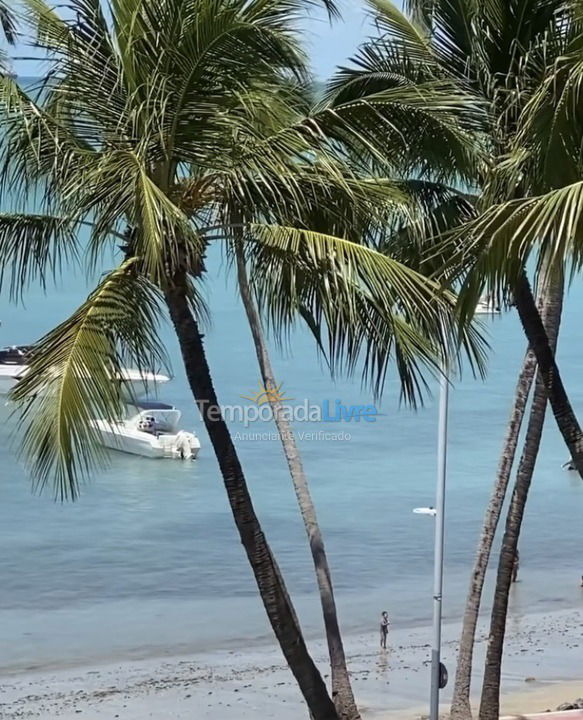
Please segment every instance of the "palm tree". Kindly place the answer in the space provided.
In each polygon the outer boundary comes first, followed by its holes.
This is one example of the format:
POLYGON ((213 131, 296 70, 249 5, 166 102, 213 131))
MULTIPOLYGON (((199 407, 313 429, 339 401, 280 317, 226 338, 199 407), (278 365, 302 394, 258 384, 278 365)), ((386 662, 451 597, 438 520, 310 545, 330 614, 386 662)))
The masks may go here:
POLYGON ((237 262, 239 289, 252 334, 262 379, 272 410, 274 419, 283 449, 306 530, 315 569, 320 596, 330 659, 331 671, 332 695, 339 717, 355 719, 359 717, 351 686, 337 613, 331 574, 327 558, 322 534, 298 447, 291 426, 284 411, 283 404, 277 392, 278 386, 269 356, 260 316, 254 302, 248 278, 243 250, 240 246, 237 250, 237 262))
MULTIPOLYGON (((339 363, 345 362, 351 370, 361 354, 361 341, 354 342, 362 333, 362 320, 370 322, 372 308, 364 306, 342 320, 337 309, 354 307, 336 278, 331 286, 324 279, 321 266, 316 288, 312 279, 305 277, 306 268, 294 258, 284 266, 263 248, 260 255, 251 257, 251 283, 248 275, 244 244, 240 236, 235 245, 235 259, 240 293, 250 326, 262 379, 272 411, 307 534, 319 591, 331 665, 332 695, 340 716, 356 718, 358 714, 351 687, 337 614, 331 574, 321 531, 295 436, 277 392, 278 386, 268 353, 259 307, 266 309, 267 320, 272 326, 280 324, 282 315, 292 318, 299 308, 322 351, 322 326, 335 328, 329 335, 329 352, 326 359, 332 370, 339 363), (333 317, 328 306, 322 319, 322 304, 314 304, 313 293, 332 286, 337 294, 333 317), (345 346, 343 325, 352 327, 352 339, 345 346), (275 300, 275 311, 269 310, 275 300)), ((325 195, 311 187, 312 201, 303 210, 303 223, 322 232, 331 229, 356 242, 372 244, 382 249, 382 239, 390 227, 427 214, 430 207, 445 200, 442 188, 373 177, 367 167, 363 188, 370 204, 362 214, 352 197, 326 189, 325 195), (383 211, 390 188, 409 199, 401 210, 393 202, 383 211)), ((375 320, 376 350, 367 368, 373 387, 380 392, 393 345, 399 361, 398 367, 404 398, 414 404, 420 396, 416 375, 408 366, 413 357, 403 335, 391 323, 385 328, 375 320)), ((480 370, 481 356, 478 338, 472 334, 461 337, 470 358, 475 359, 480 370)), ((370 153, 371 144, 359 135, 353 137, 349 150, 370 153)), ((334 121, 326 126, 332 138, 347 130, 344 123, 339 127, 334 121)), ((429 326, 418 330, 420 336, 433 333, 433 328, 429 326)), ((319 113, 321 120, 328 114, 325 106, 319 113)))
MULTIPOLYGON (((337 613, 331 574, 323 539, 295 435, 277 392, 278 386, 269 356, 262 323, 258 307, 270 307, 273 298, 277 299, 276 310, 267 319, 273 326, 281 316, 285 301, 296 297, 298 280, 305 286, 306 277, 297 277, 297 263, 294 259, 290 287, 282 282, 290 279, 290 266, 284 268, 263 254, 251 263, 254 277, 261 271, 261 280, 259 284, 257 302, 253 299, 253 288, 249 280, 243 244, 236 245, 236 261, 240 293, 250 326, 262 379, 272 411, 306 530, 319 589, 331 665, 332 694, 340 717, 356 717, 357 711, 351 688, 337 613)), ((390 225, 403 223, 401 215, 393 206, 388 216, 375 219, 375 206, 384 202, 380 196, 363 216, 355 212, 354 202, 336 195, 334 199, 323 197, 313 203, 314 213, 310 212, 310 226, 319 228, 343 226, 343 234, 359 242, 371 235, 379 249, 383 248, 382 238, 390 225), (332 216, 327 217, 326 207, 334 208, 332 216)), ((377 332, 386 338, 376 344, 381 351, 371 364, 370 380, 379 393, 396 336, 395 353, 403 359, 399 364, 401 386, 406 400, 415 404, 421 390, 416 385, 416 375, 407 369, 410 353, 395 331, 377 324, 377 332)), ((413 217, 427 217, 433 204, 443 204, 447 200, 440 188, 400 182, 399 186, 418 206, 413 217)), ((322 326, 321 309, 309 307, 314 288, 309 285, 302 292, 301 311, 322 350, 322 326)), ((360 354, 360 342, 344 348, 341 341, 336 347, 332 343, 326 359, 331 368, 344 357, 351 368, 360 354)), ((343 293, 334 281, 340 307, 350 307, 352 302, 342 302, 343 293)), ((471 358, 476 338, 467 337, 467 349, 471 358)), ((372 191, 372 178, 368 178, 367 195, 372 191)), ((295 309, 286 307, 284 314, 292 316, 295 309)), ((355 318, 345 320, 356 328, 355 318)), ((332 322, 332 316, 327 314, 326 323, 332 322)), ((335 331, 329 339, 339 339, 335 331)), ((370 318, 370 307, 363 313, 370 318)), ((323 288, 321 276, 316 282, 323 288)), ((394 184, 384 178, 383 184, 394 184)))
MULTIPOLYGON (((416 20, 410 20, 388 0, 368 0, 381 35, 364 44, 352 67, 341 70, 331 89, 337 102, 371 99, 379 92, 431 83, 458 82, 458 89, 466 92, 466 117, 471 116, 475 140, 484 150, 484 162, 469 181, 471 187, 481 188, 478 206, 483 209, 514 197, 528 197, 527 182, 520 182, 506 172, 504 162, 515 138, 517 122, 522 110, 545 77, 545 70, 564 51, 573 27, 569 20, 569 4, 556 0, 511 0, 507 3, 482 3, 475 0, 407 0, 406 6, 416 20), (481 118, 475 118, 481 107, 481 118)), ((511 273, 498 245, 494 254, 471 242, 464 242, 465 230, 453 236, 452 244, 460 251, 462 269, 467 275, 465 312, 472 313, 478 296, 487 280, 495 276, 496 291, 502 285, 511 290, 525 334, 545 380, 556 422, 578 470, 583 478, 583 433, 572 409, 546 336, 524 267, 511 273)), ((435 156, 440 148, 423 148, 427 153, 417 156, 417 163, 405 169, 422 176, 435 176, 441 172, 443 161, 435 166, 435 156)), ((451 279, 455 258, 448 252, 446 270, 451 279)))
MULTIPOLYGON (((528 349, 518 378, 514 400, 492 493, 486 510, 465 608, 458 654, 451 716, 460 720, 471 718, 470 691, 474 644, 485 577, 515 458, 520 433, 537 367, 534 353, 528 349)), ((512 507, 514 547, 500 555, 499 576, 496 586, 496 623, 489 636, 496 641, 489 643, 488 647, 497 647, 499 654, 497 680, 492 679, 495 663, 491 660, 484 676, 484 689, 488 686, 491 694, 496 686, 499 694, 501 657, 510 584, 520 529, 515 498, 512 507), (500 572, 504 558, 504 572, 500 572)), ((539 377, 530 409, 525 445, 517 473, 523 485, 530 482, 534 471, 545 414, 547 395, 539 377), (540 410, 541 396, 544 396, 544 408, 540 410)), ((557 287, 552 287, 545 291, 542 287, 539 307, 551 342, 555 343, 561 316, 557 287)), ((521 492, 518 497, 515 490, 513 498, 520 497, 523 503, 520 508, 520 521, 523 514, 528 492, 521 492)), ((492 705, 489 697, 484 706, 490 713, 492 705)))
POLYGON ((470 694, 474 644, 485 578, 495 535, 501 515, 519 440, 520 432, 536 370, 536 360, 532 351, 528 348, 518 379, 511 414, 503 443, 503 447, 491 496, 486 509, 465 607, 458 653, 451 711, 452 720, 466 720, 471 717, 470 694))
MULTIPOLYGON (((480 720, 495 720, 499 719, 501 670, 509 595, 512 578, 512 571, 517 552, 521 526, 541 440, 547 404, 547 390, 544 382, 539 372, 535 385, 522 455, 518 467, 516 479, 506 521, 506 525, 501 547, 492 612, 479 715, 480 720)), ((554 352, 556 347, 562 310, 563 290, 563 276, 548 279, 548 287, 542 290, 543 298, 541 314, 554 352)))
MULTIPOLYGON (((566 2, 511 1, 507 3, 482 3, 472 0, 411 0, 407 5, 416 21, 410 20, 386 0, 370 0, 380 35, 362 48, 352 68, 343 69, 332 89, 338 101, 370 97, 389 88, 456 80, 472 102, 485 109, 481 126, 474 136, 485 152, 483 164, 469 184, 480 191, 473 200, 477 212, 493 207, 470 225, 465 224, 451 235, 450 244, 431 243, 430 258, 434 266, 441 256, 445 262, 445 276, 451 283, 460 280, 454 269, 458 264, 466 274, 465 287, 466 300, 462 312, 471 313, 486 283, 496 291, 511 289, 531 349, 522 370, 492 500, 488 508, 468 594, 451 716, 461 719, 470 717, 469 695, 474 638, 484 579, 495 530, 499 521, 536 360, 546 384, 556 420, 580 472, 581 432, 569 403, 524 270, 529 250, 537 243, 532 233, 526 243, 523 232, 510 262, 507 243, 495 242, 489 225, 508 219, 511 206, 495 206, 502 199, 536 194, 536 156, 518 153, 517 141, 524 144, 530 128, 519 129, 521 116, 529 105, 538 103, 538 126, 533 120, 530 129, 532 143, 545 146, 540 121, 545 107, 539 93, 542 86, 550 93, 546 68, 563 55, 574 29, 566 2)), ((429 233, 459 224, 459 215, 442 215, 439 228, 432 222, 429 233)), ((414 172, 435 176, 431 161, 421 156, 414 172)), ((526 210, 518 203, 513 230, 522 229, 526 210)))
POLYGON ((321 603, 330 659, 332 694, 340 718, 358 718, 359 714, 355 702, 350 681, 337 613, 330 568, 328 563, 322 534, 298 447, 291 425, 286 416, 283 405, 277 392, 278 386, 269 356, 260 316, 254 302, 247 275, 244 256, 241 247, 237 253, 238 277, 240 292, 249 323, 255 347, 263 384, 272 409, 273 415, 290 473, 307 534, 316 574, 321 603))
MULTIPOLYGON (((529 101, 519 120, 513 152, 507 161, 505 171, 515 175, 519 173, 530 182, 533 194, 543 191, 542 195, 504 203, 487 211, 476 228, 476 238, 489 244, 489 251, 505 253, 510 267, 525 263, 531 248, 538 248, 543 288, 548 284, 545 325, 554 351, 560 318, 563 288, 563 267, 570 262, 574 269, 580 268, 581 184, 577 181, 583 169, 578 149, 581 142, 581 120, 579 113, 581 70, 581 17, 578 5, 574 3, 569 23, 564 24, 565 44, 561 58, 547 70, 544 80, 529 101)), ((523 452, 508 513, 498 568, 480 711, 481 718, 494 718, 499 707, 500 673, 512 561, 515 555, 544 420, 547 396, 546 384, 540 373, 537 380, 523 452)))
MULTIPOLYGON (((456 331, 453 296, 439 291, 438 285, 374 249, 372 240, 390 212, 411 213, 412 201, 400 183, 362 180, 362 169, 381 154, 370 118, 388 117, 408 107, 417 114, 420 145, 437 136, 456 162, 467 163, 472 151, 465 133, 435 87, 382 95, 372 101, 309 111, 304 84, 309 80, 294 24, 308 0, 208 0, 184 3, 180 0, 120 0, 111 6, 111 22, 107 23, 98 0, 69 0, 77 21, 65 22, 41 0, 23 0, 27 18, 54 63, 35 98, 4 78, 0 98, 5 133, 2 150, 4 184, 24 198, 36 188, 42 213, 5 215, 0 218, 0 275, 17 295, 30 280, 43 278, 80 251, 75 234, 81 224, 91 226, 86 261, 93 267, 106 247, 124 238, 126 256, 71 317, 39 341, 26 377, 15 391, 25 438, 24 450, 39 488, 52 480, 59 498, 76 498, 79 478, 89 473, 102 458, 90 420, 95 417, 119 420, 123 397, 115 380, 124 361, 142 368, 157 367, 165 357, 155 334, 160 306, 165 304, 178 338, 187 377, 217 458, 233 515, 271 625, 314 718, 336 718, 338 713, 306 648, 291 600, 254 510, 238 455, 221 412, 205 353, 201 325, 207 312, 198 287, 205 278, 204 254, 209 243, 223 242, 233 258, 241 242, 246 248, 252 286, 262 309, 281 330, 300 315, 327 337, 331 362, 353 364, 364 354, 372 377, 381 382, 393 349, 406 393, 416 395, 421 365, 434 369, 456 331), (355 110, 368 119, 368 127, 351 127, 355 110), (343 149, 352 141, 359 150, 348 163, 343 149)), ((416 150, 399 133, 393 143, 401 158, 416 150)), ((350 709, 349 683, 340 705, 350 709)), ((471 331, 462 338, 471 346, 471 331)))

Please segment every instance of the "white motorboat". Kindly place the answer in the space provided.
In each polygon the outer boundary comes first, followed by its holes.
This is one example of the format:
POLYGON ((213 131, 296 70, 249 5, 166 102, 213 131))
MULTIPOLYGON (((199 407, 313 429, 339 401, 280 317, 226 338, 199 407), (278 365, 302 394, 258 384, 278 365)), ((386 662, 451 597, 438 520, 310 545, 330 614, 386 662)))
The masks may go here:
MULTIPOLYGON (((0 395, 6 395, 12 390, 28 370, 27 358, 33 346, 12 346, 0 350, 0 395)), ((128 398, 134 397, 138 398, 152 391, 153 387, 166 383, 170 379, 167 375, 143 372, 133 369, 123 368, 120 379, 127 388, 127 394, 128 398)))
POLYGON ((128 416, 123 422, 112 424, 106 420, 100 419, 91 421, 93 426, 99 431, 103 445, 110 449, 151 458, 195 459, 200 449, 200 442, 196 434, 179 429, 181 414, 175 407, 160 402, 144 401, 136 405, 128 406, 128 416))
POLYGON ((486 295, 481 297, 476 306, 475 314, 485 314, 494 315, 501 314, 501 309, 493 296, 486 295))
POLYGON ((25 372, 27 368, 26 363, 26 356, 30 350, 30 346, 12 346, 0 350, 0 394, 8 394, 25 372))

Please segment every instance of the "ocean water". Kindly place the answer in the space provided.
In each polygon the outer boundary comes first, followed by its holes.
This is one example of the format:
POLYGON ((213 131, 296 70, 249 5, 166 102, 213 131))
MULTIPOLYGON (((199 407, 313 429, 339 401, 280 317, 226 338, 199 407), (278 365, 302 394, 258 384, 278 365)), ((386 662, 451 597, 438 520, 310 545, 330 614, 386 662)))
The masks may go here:
MULTIPOLYGON (((50 495, 34 496, 27 476, 17 458, 5 407, 0 418, 0 671, 183 653, 201 653, 220 648, 273 642, 235 529, 214 457, 189 393, 171 330, 166 322, 161 330, 173 363, 174 380, 161 391, 161 398, 183 410, 183 427, 193 427, 201 436, 202 452, 197 462, 155 461, 113 453, 109 465, 87 484, 76 504, 55 504, 50 495)), ((430 517, 413 515, 414 506, 433 504, 435 479, 436 398, 415 412, 399 405, 395 374, 389 377, 377 422, 331 426, 303 423, 298 431, 345 430, 352 438, 339 441, 303 438, 300 445, 330 557, 343 626, 347 632, 369 630, 375 643, 379 611, 388 609, 395 627, 423 626, 430 622, 431 604, 433 523, 430 517)), ((525 343, 514 311, 487 322, 492 348, 487 381, 475 380, 468 371, 456 382, 451 395, 444 613, 447 621, 460 617, 484 508, 493 480, 525 343)), ((521 581, 512 595, 511 616, 581 604, 583 482, 560 467, 568 455, 549 415, 521 539, 521 581)), ((256 508, 296 602, 308 637, 321 636, 321 623, 310 556, 285 464, 277 440, 237 440, 256 508)), ((257 388, 258 375, 249 332, 232 281, 218 255, 211 256, 208 298, 213 320, 205 338, 221 403, 234 405, 257 388)), ((293 402, 341 399, 344 404, 373 402, 358 378, 331 380, 307 333, 299 327, 284 349, 273 348, 274 370, 293 402)), ((87 293, 87 279, 70 271, 54 288, 30 290, 23 305, 15 306, 0 297, 0 345, 31 342, 74 309, 87 293)), ((574 406, 583 414, 580 315, 583 288, 579 282, 569 289, 558 356, 574 406)), ((261 432, 274 431, 266 422, 250 430, 261 432)), ((235 423, 233 433, 245 431, 235 423)))

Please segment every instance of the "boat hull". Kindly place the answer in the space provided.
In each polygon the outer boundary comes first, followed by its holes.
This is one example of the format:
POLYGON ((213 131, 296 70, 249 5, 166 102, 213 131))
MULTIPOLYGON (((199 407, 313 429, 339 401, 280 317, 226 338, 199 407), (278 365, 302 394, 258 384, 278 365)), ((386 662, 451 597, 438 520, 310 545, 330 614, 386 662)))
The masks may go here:
POLYGON ((182 433, 182 442, 177 442, 180 434, 167 434, 159 436, 137 430, 129 429, 122 424, 118 426, 109 426, 107 422, 102 420, 97 420, 92 423, 98 431, 102 444, 109 449, 134 455, 154 459, 160 459, 164 458, 179 459, 186 457, 196 459, 200 449, 200 443, 197 437, 189 433, 182 433), (185 438, 188 445, 184 445, 185 438))
MULTIPOLYGON (((127 370, 123 372, 122 380, 125 398, 129 400, 133 398, 140 398, 156 389, 159 386, 168 382, 170 378, 168 376, 159 374, 141 374, 136 371, 131 371, 127 370)), ((0 365, 0 395, 7 395, 12 391, 19 381, 27 372, 29 366, 23 365, 0 365)))
POLYGON ((6 395, 10 393, 16 385, 18 381, 27 370, 27 366, 9 365, 0 365, 0 395, 6 395))

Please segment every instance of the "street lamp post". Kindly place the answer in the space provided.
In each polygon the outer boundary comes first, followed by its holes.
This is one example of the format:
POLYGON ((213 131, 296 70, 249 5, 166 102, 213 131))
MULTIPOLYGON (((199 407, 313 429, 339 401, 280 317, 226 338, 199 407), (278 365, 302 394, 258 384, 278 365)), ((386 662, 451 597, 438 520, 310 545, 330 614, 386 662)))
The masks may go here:
MULTIPOLYGON (((444 556, 445 502, 447 456, 449 381, 449 367, 445 356, 440 367, 440 382, 438 428, 436 501, 435 507, 414 508, 413 513, 429 515, 435 517, 434 554, 433 606, 433 631, 431 661, 430 711, 429 720, 439 720, 439 693, 447 678, 442 678, 441 646, 442 604, 444 556)), ((475 310, 474 315, 498 315, 502 312, 492 298, 480 300, 475 310)))
POLYGON ((433 631, 431 657, 430 713, 429 720, 438 720, 439 712, 439 692, 442 686, 441 641, 443 574, 444 558, 444 524, 445 502, 447 446, 448 416, 449 382, 447 363, 444 361, 440 370, 440 382, 438 428, 437 474, 436 491, 436 507, 419 507, 412 510, 416 514, 428 515, 435 518, 433 604, 433 631))
POLYGON ((431 660, 430 720, 438 720, 439 714, 439 694, 441 683, 441 638, 444 549, 444 522, 447 455, 448 409, 449 391, 449 381, 447 365, 445 359, 441 368, 440 381, 437 465, 437 473, 435 517, 434 562, 433 602, 433 635, 431 660))
MULTIPOLYGON (((448 678, 442 678, 441 649, 441 620, 443 585, 443 554, 445 530, 445 485, 447 469, 447 427, 449 396, 449 368, 446 355, 441 364, 439 382, 439 414, 437 430, 437 481, 435 493, 435 507, 415 508, 412 512, 424 515, 432 515, 435 519, 435 536, 433 548, 433 639, 431 649, 431 693, 429 699, 429 720, 439 720, 439 692, 448 678)), ((501 310, 491 297, 480 300, 474 312, 475 315, 500 315, 501 310)))

